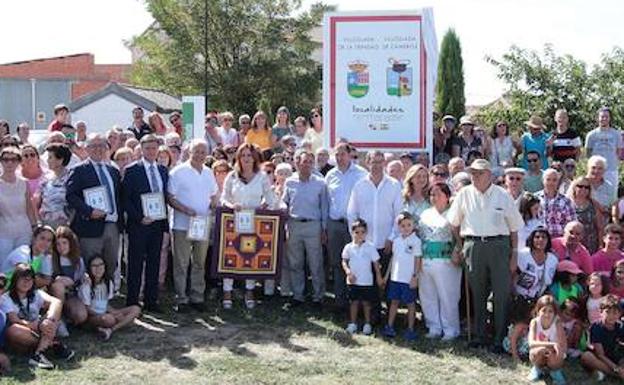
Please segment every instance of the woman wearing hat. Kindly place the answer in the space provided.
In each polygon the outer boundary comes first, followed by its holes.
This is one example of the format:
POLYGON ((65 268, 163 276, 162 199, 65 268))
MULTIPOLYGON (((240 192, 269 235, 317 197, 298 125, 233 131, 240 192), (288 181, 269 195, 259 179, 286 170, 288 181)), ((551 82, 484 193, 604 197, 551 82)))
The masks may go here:
MULTIPOLYGON (((550 135, 544 132, 546 126, 544 125, 541 117, 534 115, 525 123, 529 130, 530 131, 524 133, 521 138, 521 152, 526 154, 530 151, 534 151, 538 152, 542 161, 542 170, 549 168, 547 155, 548 149, 552 144, 550 141, 550 135)), ((522 161, 522 167, 528 169, 526 155, 522 161)))
POLYGON ((460 126, 461 131, 455 140, 452 146, 452 157, 461 156, 466 161, 470 152, 477 151, 483 154, 483 145, 482 140, 474 135, 474 130, 475 124, 469 116, 463 116, 460 120, 460 126))

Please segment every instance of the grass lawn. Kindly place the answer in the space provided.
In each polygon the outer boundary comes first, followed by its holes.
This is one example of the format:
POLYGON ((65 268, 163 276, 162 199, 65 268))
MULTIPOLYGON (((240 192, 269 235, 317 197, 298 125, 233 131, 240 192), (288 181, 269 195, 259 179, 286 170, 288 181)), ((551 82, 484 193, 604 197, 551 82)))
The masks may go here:
MULTIPOLYGON (((115 335, 109 342, 98 342, 94 334, 81 330, 73 331, 68 343, 78 353, 72 363, 61 363, 54 371, 30 370, 24 357, 12 356, 13 372, 0 380, 1 384, 192 384, 433 384, 497 384, 526 384, 527 364, 514 364, 511 359, 468 349, 464 340, 451 344, 420 339, 414 344, 405 343, 400 337, 392 341, 359 335, 352 337, 344 332, 345 320, 327 311, 322 314, 309 308, 285 309, 277 299, 259 305, 252 312, 242 308, 240 300, 230 312, 219 309, 216 302, 210 302, 208 313, 168 314, 161 317, 143 316, 136 325, 115 335)), ((564 368, 569 384, 589 384, 593 383, 576 362, 564 368)))

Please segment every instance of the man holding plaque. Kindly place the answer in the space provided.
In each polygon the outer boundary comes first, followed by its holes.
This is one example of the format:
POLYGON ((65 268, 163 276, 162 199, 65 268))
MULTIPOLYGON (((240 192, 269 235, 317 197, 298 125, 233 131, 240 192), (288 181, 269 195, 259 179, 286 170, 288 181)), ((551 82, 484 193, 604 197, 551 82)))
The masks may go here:
POLYGON ((70 169, 66 191, 66 199, 70 208, 74 210, 75 214, 71 222, 71 228, 79 238, 82 256, 85 260, 85 265, 95 255, 100 255, 104 260, 108 271, 115 271, 119 246, 119 231, 121 222, 120 193, 121 177, 119 171, 108 163, 106 158, 107 148, 106 138, 100 134, 93 134, 88 137, 86 147, 89 158, 83 162, 70 169))
POLYGON ((209 221, 211 201, 215 203, 219 189, 212 170, 203 164, 208 154, 208 147, 203 139, 194 139, 190 145, 190 159, 174 168, 171 172, 169 180, 169 203, 174 208, 173 227, 173 276, 176 295, 176 303, 175 310, 179 312, 186 312, 189 306, 200 312, 204 310, 205 272, 205 266, 209 241, 209 221), (191 266, 190 282, 186 281, 190 262, 191 266), (190 288, 188 298, 186 288, 190 288))
POLYGON ((153 312, 163 312, 158 304, 158 283, 160 255, 163 233, 168 231, 167 210, 165 199, 167 195, 168 175, 165 167, 157 163, 158 145, 158 138, 151 133, 141 138, 140 142, 143 158, 127 166, 122 184, 122 203, 127 216, 127 230, 129 239, 128 252, 127 306, 138 305, 139 295, 144 265, 145 269, 144 301, 146 310, 153 312))
POLYGON ((287 255, 290 264, 291 284, 294 296, 293 307, 302 304, 305 298, 304 293, 306 280, 305 267, 306 260, 312 278, 313 294, 313 303, 317 306, 321 306, 324 293, 324 272, 322 250, 322 244, 326 244, 327 236, 328 200, 327 188, 323 178, 312 173, 314 165, 314 155, 306 150, 299 150, 295 156, 297 173, 286 180, 283 199, 289 213, 288 228, 287 255))

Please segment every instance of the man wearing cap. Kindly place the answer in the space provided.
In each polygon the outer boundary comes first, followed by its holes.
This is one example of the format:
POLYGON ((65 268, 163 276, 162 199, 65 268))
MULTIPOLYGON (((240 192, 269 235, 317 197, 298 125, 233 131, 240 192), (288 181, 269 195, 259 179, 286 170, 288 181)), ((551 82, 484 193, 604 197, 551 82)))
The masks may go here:
POLYGON ((434 157, 435 163, 446 163, 450 157, 451 151, 453 130, 454 131, 456 123, 456 119, 451 115, 445 115, 442 119, 442 124, 440 128, 435 131, 434 138, 434 157))
POLYGON ((470 116, 462 116, 459 125, 461 131, 452 144, 452 157, 461 156, 466 161, 468 161, 468 154, 474 151, 476 151, 483 154, 483 143, 481 139, 474 134, 475 123, 470 116))
POLYGON ((54 112, 55 119, 51 121, 48 127, 49 132, 57 131, 61 131, 62 127, 69 122, 69 108, 64 104, 59 104, 54 107, 53 113, 54 112))
POLYGON ((132 110, 133 120, 132 124, 127 129, 132 132, 136 138, 136 139, 140 141, 142 137, 146 135, 151 133, 151 129, 149 125, 144 121, 144 113, 143 108, 137 106, 132 110))
POLYGON ((546 126, 544 125, 541 117, 534 115, 524 124, 528 127, 529 132, 525 132, 521 137, 522 150, 525 155, 522 161, 522 167, 528 170, 527 156, 530 151, 537 151, 542 162, 542 169, 548 169, 548 163, 547 154, 552 143, 550 140, 550 135, 544 132, 546 126))
POLYGON ((506 322, 512 275, 517 270, 517 233, 524 225, 523 219, 510 195, 500 187, 492 184, 492 173, 490 163, 483 159, 476 159, 469 168, 471 174, 472 184, 461 189, 457 194, 448 212, 448 219, 454 230, 458 231, 463 241, 455 247, 454 253, 462 254, 466 260, 468 268, 468 278, 473 296, 473 306, 475 313, 475 340, 471 342, 470 347, 479 347, 484 345, 487 314, 487 299, 491 288, 493 294, 495 335, 492 351, 502 352, 502 341, 506 333, 506 322))
POLYGON ((546 169, 543 174, 543 181, 544 189, 534 194, 540 201, 541 210, 544 221, 548 231, 553 238, 559 237, 563 235, 565 224, 577 220, 576 212, 570 199, 558 192, 560 174, 555 169, 546 169))
POLYGON ((504 174, 505 189, 510 195, 519 209, 520 206, 520 201, 524 192, 523 183, 524 178, 525 174, 525 170, 521 168, 517 167, 512 167, 505 169, 504 174))
POLYGON ((591 256, 585 247, 581 242, 584 235, 584 227, 582 223, 577 221, 572 221, 567 224, 564 229, 564 237, 552 238, 552 252, 558 257, 559 261, 569 260, 578 265, 585 274, 590 274, 594 271, 591 256))

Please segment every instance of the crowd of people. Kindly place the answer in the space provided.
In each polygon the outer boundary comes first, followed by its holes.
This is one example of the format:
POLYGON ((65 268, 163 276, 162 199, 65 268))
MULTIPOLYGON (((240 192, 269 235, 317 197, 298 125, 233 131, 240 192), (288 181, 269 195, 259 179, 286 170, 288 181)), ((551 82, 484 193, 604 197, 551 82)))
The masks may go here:
MULTIPOLYGON (((611 127, 611 112, 605 107, 597 112, 597 126, 583 138, 569 124, 566 110, 558 110, 554 117, 556 125, 549 133, 540 116, 529 117, 522 137, 515 139, 506 121, 497 122, 490 132, 468 117, 444 116, 435 132, 433 154, 419 153, 385 153, 374 149, 364 153, 342 138, 332 149, 324 148, 321 109, 293 119, 287 107, 278 108, 273 126, 264 111, 235 118, 232 113, 212 111, 206 115, 203 138, 186 138, 180 112, 171 113, 168 124, 159 113, 150 113, 146 123, 142 107, 134 108, 129 128, 113 127, 104 134, 88 133, 87 122, 70 123, 70 109, 59 104, 44 144, 30 144, 28 124, 19 124, 14 135, 6 121, 0 121, 0 267, 0 323, 5 347, 28 355, 31 366, 53 368, 49 355, 68 360, 75 354, 64 342, 75 327, 92 328, 105 340, 145 312, 163 313, 160 297, 171 277, 176 312, 205 312, 207 298, 218 295, 225 310, 234 307, 234 287, 244 289, 243 306, 254 309, 258 295, 286 297, 291 308, 308 302, 319 311, 331 306, 347 314, 346 332, 397 337, 396 317, 400 306, 408 308, 403 336, 408 342, 417 339, 416 315, 420 307, 428 338, 451 342, 462 334, 462 320, 467 318, 471 349, 489 346, 491 351, 531 361, 533 381, 549 373, 556 384, 566 383, 560 367, 576 358, 599 379, 609 375, 624 377, 620 296, 624 295, 624 258, 620 223, 624 216, 624 192, 619 187, 618 165, 624 154, 621 131, 611 127), (189 223, 204 218, 214 234, 214 211, 219 205, 238 211, 262 209, 281 210, 287 215, 287 239, 278 277, 264 280, 215 280, 207 273, 213 237, 189 238, 189 223), (167 215, 150 218, 142 201, 145 195, 160 197, 166 205, 167 215), (125 288, 125 308, 113 308, 109 302, 125 288), (98 188, 100 203, 90 200, 98 188)), ((6 368, 9 360, 2 354, 2 366, 6 368)))

